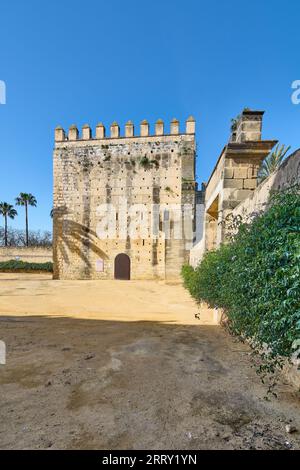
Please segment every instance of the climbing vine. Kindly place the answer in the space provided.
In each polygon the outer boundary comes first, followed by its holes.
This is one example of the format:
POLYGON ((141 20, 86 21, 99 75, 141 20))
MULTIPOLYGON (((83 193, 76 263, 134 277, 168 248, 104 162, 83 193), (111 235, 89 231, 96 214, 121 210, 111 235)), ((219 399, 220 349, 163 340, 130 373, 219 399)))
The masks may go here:
MULTIPOLYGON (((268 211, 256 215, 250 223, 238 223, 238 227, 230 242, 222 245, 217 250, 206 253, 199 266, 195 269, 189 266, 183 266, 182 273, 185 285, 197 302, 205 301, 212 307, 222 308, 226 311, 229 328, 233 333, 251 341, 256 350, 260 350, 277 364, 279 357, 291 357, 300 345, 300 192, 298 187, 282 192, 278 192, 270 198, 268 211)), ((266 365, 262 366, 265 371, 266 365)))
POLYGON ((141 167, 142 166, 145 169, 150 169, 154 166, 156 168, 160 167, 158 161, 154 159, 150 160, 147 156, 145 156, 141 158, 139 162, 141 167))

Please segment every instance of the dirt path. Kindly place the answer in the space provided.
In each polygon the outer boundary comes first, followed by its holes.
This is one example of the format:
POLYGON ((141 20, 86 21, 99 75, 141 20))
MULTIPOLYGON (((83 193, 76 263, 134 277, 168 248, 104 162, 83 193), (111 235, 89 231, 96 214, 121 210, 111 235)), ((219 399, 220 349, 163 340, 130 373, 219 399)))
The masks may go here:
POLYGON ((193 317, 197 309, 183 288, 152 282, 64 282, 52 281, 46 276, 7 275, 1 274, 0 279, 0 338, 7 344, 7 364, 0 367, 0 449, 22 448, 81 449, 85 448, 136 449, 146 448, 161 449, 275 449, 300 448, 300 433, 289 435, 285 433, 285 425, 291 422, 300 430, 300 397, 287 385, 279 384, 279 399, 265 402, 266 390, 251 367, 248 348, 227 335, 221 328, 215 325, 210 312, 204 311, 200 322, 193 317))

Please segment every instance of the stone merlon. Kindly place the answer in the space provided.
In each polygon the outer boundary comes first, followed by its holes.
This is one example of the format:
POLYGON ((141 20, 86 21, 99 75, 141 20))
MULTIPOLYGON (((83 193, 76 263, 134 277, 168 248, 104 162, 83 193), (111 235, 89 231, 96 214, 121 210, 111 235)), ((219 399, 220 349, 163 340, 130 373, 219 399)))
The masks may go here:
POLYGON ((77 126, 74 124, 70 127, 67 133, 65 131, 61 126, 56 127, 55 132, 55 142, 62 142, 80 140, 100 140, 108 138, 132 138, 141 137, 186 134, 195 134, 195 119, 191 116, 185 121, 185 132, 180 132, 180 124, 178 120, 174 118, 170 124, 170 132, 165 132, 165 125, 163 119, 158 119, 155 124, 153 134, 150 133, 150 126, 147 120, 140 121, 140 131, 139 135, 135 135, 135 128, 133 122, 129 121, 125 124, 124 135, 120 135, 120 128, 117 122, 114 121, 110 126, 110 136, 106 136, 105 127, 101 122, 96 127, 94 137, 92 130, 88 124, 86 124, 82 127, 82 131, 80 136, 77 126))

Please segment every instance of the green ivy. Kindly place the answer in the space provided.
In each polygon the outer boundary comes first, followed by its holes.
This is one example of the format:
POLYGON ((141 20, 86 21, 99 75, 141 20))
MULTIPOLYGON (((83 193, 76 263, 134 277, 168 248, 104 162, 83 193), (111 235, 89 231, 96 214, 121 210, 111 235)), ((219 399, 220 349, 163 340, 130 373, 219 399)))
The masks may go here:
POLYGON ((206 253, 200 264, 195 270, 189 266, 184 266, 182 270, 185 285, 197 302, 205 301, 212 307, 219 307, 225 309, 231 330, 236 334, 252 340, 258 347, 268 346, 273 357, 280 356, 290 357, 296 344, 299 345, 300 331, 300 193, 298 188, 273 195, 267 211, 256 216, 251 223, 240 224, 237 233, 230 243, 221 245, 219 249, 206 253))

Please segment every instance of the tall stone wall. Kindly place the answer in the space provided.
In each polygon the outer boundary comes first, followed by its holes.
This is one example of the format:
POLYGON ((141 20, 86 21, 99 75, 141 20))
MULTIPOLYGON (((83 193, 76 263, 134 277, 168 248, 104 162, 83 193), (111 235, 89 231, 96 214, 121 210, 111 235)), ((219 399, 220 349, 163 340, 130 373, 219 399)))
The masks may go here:
POLYGON ((28 262, 38 262, 36 263, 52 262, 53 258, 52 253, 52 248, 34 247, 0 247, 0 261, 6 261, 18 259, 28 262))
POLYGON ((195 199, 195 124, 193 119, 189 119, 186 124, 186 133, 179 133, 179 123, 175 120, 171 121, 171 134, 165 134, 163 122, 157 121, 154 135, 149 135, 149 124, 145 121, 141 122, 140 135, 135 137, 133 124, 129 121, 125 127, 125 136, 121 137, 119 126, 113 122, 110 131, 110 137, 105 137, 105 128, 101 123, 97 127, 94 139, 90 127, 84 126, 80 139, 76 126, 72 126, 66 139, 63 129, 57 127, 54 157, 54 277, 62 279, 114 279, 114 266, 116 255, 124 253, 130 257, 131 279, 178 279, 182 264, 188 260, 189 252, 193 240, 194 224, 193 215, 195 199), (104 220, 109 212, 112 227, 115 223, 116 230, 114 234, 105 233, 104 220), (182 205, 192 206, 190 217, 182 217, 182 205), (182 229, 182 238, 175 233, 179 224, 182 229), (153 235, 153 224, 157 224, 157 229, 153 235), (135 225, 135 234, 132 236, 132 229, 135 225), (124 235, 124 224, 127 230, 124 235), (159 217, 154 217, 158 211, 159 217))
POLYGON ((226 238, 226 225, 224 222, 229 214, 231 214, 235 207, 248 197, 257 187, 257 173, 263 160, 278 141, 274 140, 261 140, 262 120, 263 112, 244 110, 238 118, 236 126, 227 145, 224 147, 206 186, 205 206, 204 243, 205 250, 211 250, 217 248, 226 238))
POLYGON ((205 197, 204 224, 203 238, 192 249, 190 255, 190 262, 194 267, 199 263, 203 255, 207 251, 215 249, 228 238, 226 219, 232 212, 255 193, 258 184, 257 174, 262 162, 276 144, 278 140, 262 140, 262 125, 263 111, 244 110, 238 117, 229 141, 222 150, 206 186, 205 197))

